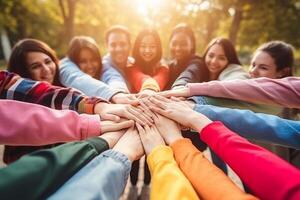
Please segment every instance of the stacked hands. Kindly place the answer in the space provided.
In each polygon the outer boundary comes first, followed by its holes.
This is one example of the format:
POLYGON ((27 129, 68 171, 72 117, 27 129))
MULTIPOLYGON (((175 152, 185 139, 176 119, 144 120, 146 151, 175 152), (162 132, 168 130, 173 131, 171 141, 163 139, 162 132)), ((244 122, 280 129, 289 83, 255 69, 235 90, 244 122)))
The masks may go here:
POLYGON ((108 142, 110 148, 122 153, 128 157, 132 161, 139 159, 141 156, 150 154, 153 150, 155 148, 162 145, 168 145, 183 137, 181 136, 181 127, 187 127, 195 130, 199 132, 207 125, 212 122, 207 117, 192 110, 192 108, 190 104, 176 97, 167 98, 161 95, 155 94, 153 95, 144 95, 137 100, 134 104, 114 104, 98 103, 94 109, 95 113, 99 114, 101 119, 101 133, 103 133, 100 137, 104 139, 108 142))

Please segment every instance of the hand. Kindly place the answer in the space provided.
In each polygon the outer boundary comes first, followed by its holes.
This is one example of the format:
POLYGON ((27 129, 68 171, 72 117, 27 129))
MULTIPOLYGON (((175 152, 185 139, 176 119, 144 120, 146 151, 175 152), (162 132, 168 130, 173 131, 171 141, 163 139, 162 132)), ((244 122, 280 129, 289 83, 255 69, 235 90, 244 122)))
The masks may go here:
POLYGON ((102 134, 108 132, 118 131, 124 129, 134 126, 134 121, 132 120, 122 120, 121 122, 105 121, 101 121, 101 132, 102 134))
POLYGON ((179 86, 181 87, 174 88, 174 89, 161 92, 157 93, 160 95, 166 97, 172 97, 170 96, 179 97, 190 97, 190 92, 188 87, 184 86, 179 86))
POLYGON ((125 133, 114 147, 113 150, 120 152, 127 156, 131 161, 137 160, 144 154, 144 150, 139 136, 137 130, 132 127, 125 132, 127 133, 125 133))
POLYGON ((168 145, 171 144, 177 140, 181 138, 183 138, 181 134, 181 129, 179 125, 175 122, 161 115, 157 115, 157 116, 154 120, 155 125, 158 130, 160 134, 168 145))
POLYGON ((157 93, 156 92, 150 89, 146 89, 142 91, 137 94, 136 95, 136 96, 138 99, 148 97, 153 95, 157 93))
POLYGON ((111 102, 117 104, 130 104, 136 106, 134 105, 138 105, 138 101, 136 97, 134 97, 136 96, 132 94, 118 93, 116 94, 111 98, 111 102))
POLYGON ((99 137, 103 139, 108 143, 110 149, 111 148, 115 146, 115 145, 125 132, 125 130, 121 130, 119 131, 112 132, 108 132, 104 134, 103 134, 100 136, 99 137))
POLYGON ((136 123, 136 126, 138 130, 143 146, 146 154, 149 155, 155 147, 159 146, 160 145, 165 145, 163 138, 160 135, 155 125, 150 127, 147 125, 143 127, 140 124, 136 123))
POLYGON ((212 122, 207 117, 203 115, 192 110, 190 106, 186 103, 182 101, 177 101, 168 99, 164 97, 157 95, 156 95, 149 98, 148 102, 146 101, 150 107, 150 109, 157 113, 162 115, 179 123, 184 126, 191 128, 198 131, 199 132, 207 125, 212 122))
POLYGON ((109 120, 117 122, 119 121, 121 117, 128 119, 133 120, 141 124, 147 124, 151 125, 154 121, 147 115, 139 109, 132 106, 131 105, 117 104, 116 104, 99 103, 95 105, 94 111, 95 113, 100 115, 101 120, 109 120))

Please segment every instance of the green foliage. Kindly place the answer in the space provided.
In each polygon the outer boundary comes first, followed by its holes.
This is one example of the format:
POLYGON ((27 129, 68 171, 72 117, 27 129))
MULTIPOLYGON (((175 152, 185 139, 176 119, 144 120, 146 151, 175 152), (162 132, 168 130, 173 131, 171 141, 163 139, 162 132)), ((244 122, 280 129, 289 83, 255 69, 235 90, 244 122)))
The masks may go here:
MULTIPOLYGON (((173 27, 178 23, 184 22, 190 25, 194 29, 197 39, 197 51, 201 55, 205 46, 212 38, 218 36, 229 37, 230 30, 232 29, 232 22, 238 10, 242 13, 242 18, 238 20, 238 27, 236 31, 236 46, 244 63, 247 64, 250 56, 254 49, 264 42, 271 40, 283 40, 294 45, 296 49, 300 49, 300 0, 294 0, 206 0, 105 0, 69 0, 76 2, 74 24, 74 35, 86 35, 94 37, 100 45, 102 54, 106 52, 104 38, 105 30, 112 25, 117 24, 122 24, 128 27, 132 33, 133 39, 142 28, 152 26, 156 28, 160 34, 163 43, 164 51, 164 55, 168 56, 168 47, 169 35, 173 27)), ((10 39, 13 44, 18 40, 22 38, 29 37, 40 39, 46 42, 58 52, 59 56, 63 56, 65 52, 69 41, 64 36, 64 21, 58 0, 0 0, 0 32, 3 27, 8 31, 10 39)), ((296 53, 297 60, 300 56, 299 53, 296 53)), ((65 6, 67 1, 64 0, 65 6)))

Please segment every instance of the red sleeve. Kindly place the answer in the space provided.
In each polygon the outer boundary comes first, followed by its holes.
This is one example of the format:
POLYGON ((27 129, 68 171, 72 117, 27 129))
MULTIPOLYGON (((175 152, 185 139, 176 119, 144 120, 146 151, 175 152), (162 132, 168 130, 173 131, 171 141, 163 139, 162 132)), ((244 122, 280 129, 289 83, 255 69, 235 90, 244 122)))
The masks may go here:
POLYGON ((157 82, 159 86, 161 91, 164 90, 164 89, 167 84, 169 80, 169 70, 168 66, 162 65, 161 65, 154 76, 153 75, 153 79, 157 82))
POLYGON ((137 66, 133 65, 128 65, 126 71, 127 76, 130 84, 136 92, 139 92, 142 86, 143 82, 143 80, 149 77, 149 76, 143 73, 137 66))
POLYGON ((257 197, 263 199, 300 199, 300 171, 274 154, 258 146, 251 143, 228 129, 220 122, 213 122, 205 127, 202 131, 200 136, 203 141, 207 143, 210 148, 218 154, 239 176, 257 197))

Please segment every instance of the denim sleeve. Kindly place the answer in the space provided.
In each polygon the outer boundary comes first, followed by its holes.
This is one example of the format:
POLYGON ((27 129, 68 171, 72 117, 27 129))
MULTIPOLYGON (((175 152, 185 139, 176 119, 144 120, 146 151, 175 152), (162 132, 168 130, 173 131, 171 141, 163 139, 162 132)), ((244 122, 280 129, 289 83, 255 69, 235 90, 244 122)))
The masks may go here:
POLYGON ((77 173, 62 186, 56 193, 52 194, 48 199, 52 200, 65 199, 103 199, 118 200, 123 192, 124 191, 131 167, 131 163, 128 158, 124 155, 120 153, 113 150, 107 150, 95 158, 77 173))
POLYGON ((95 79, 81 71, 74 63, 67 58, 61 59, 59 72, 60 74, 60 80, 62 84, 68 87, 72 87, 79 90, 85 94, 89 96, 101 97, 102 98, 106 100, 109 100, 112 96, 121 91, 116 91, 112 89, 110 89, 108 85, 100 81, 95 79))
POLYGON ((104 57, 103 60, 103 68, 102 73, 101 80, 112 88, 116 90, 121 91, 127 93, 129 93, 128 87, 127 86, 126 81, 122 75, 112 66, 108 58, 109 57, 104 57))
POLYGON ((196 103, 194 104, 201 105, 207 105, 208 104, 204 96, 191 96, 193 97, 189 97, 188 100, 190 100, 194 102, 196 103))
POLYGON ((210 119, 214 121, 222 121, 228 128, 242 136, 248 139, 252 139, 260 141, 268 142, 290 147, 300 149, 300 122, 296 121, 288 120, 280 118, 276 116, 265 114, 259 113, 255 113, 251 111, 247 110, 232 109, 213 106, 207 105, 195 105, 194 110, 205 115, 210 119))

